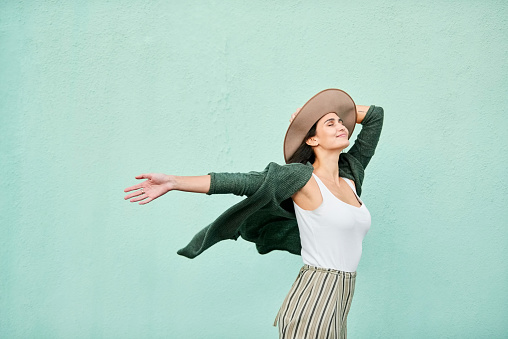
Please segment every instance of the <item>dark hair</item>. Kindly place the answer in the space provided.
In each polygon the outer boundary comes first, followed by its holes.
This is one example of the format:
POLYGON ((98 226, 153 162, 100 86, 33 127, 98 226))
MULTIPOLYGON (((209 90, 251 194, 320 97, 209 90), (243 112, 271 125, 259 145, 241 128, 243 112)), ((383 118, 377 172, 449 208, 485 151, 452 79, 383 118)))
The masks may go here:
POLYGON ((308 162, 314 163, 315 159, 315 155, 312 147, 305 142, 310 138, 316 136, 316 131, 317 121, 310 129, 304 138, 301 144, 291 157, 289 158, 288 163, 300 163, 305 164, 308 162))

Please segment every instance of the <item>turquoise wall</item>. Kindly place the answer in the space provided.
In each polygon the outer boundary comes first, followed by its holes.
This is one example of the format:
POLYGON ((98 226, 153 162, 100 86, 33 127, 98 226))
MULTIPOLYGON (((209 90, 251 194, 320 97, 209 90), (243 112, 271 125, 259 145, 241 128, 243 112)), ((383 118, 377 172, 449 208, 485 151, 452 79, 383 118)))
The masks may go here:
POLYGON ((179 175, 201 175, 209 172, 262 170, 270 160, 283 164, 282 143, 290 115, 315 93, 330 86, 346 90, 359 105, 379 105, 385 109, 385 123, 379 147, 366 172, 362 196, 372 215, 372 226, 366 237, 348 327, 351 338, 505 338, 508 334, 508 208, 507 163, 508 7, 505 1, 277 1, 170 1, 3 1, 0 5, 0 187, 0 338, 277 338, 272 322, 299 269, 302 258, 281 252, 259 256, 252 244, 242 240, 222 242, 191 261, 175 254, 203 227, 242 197, 174 192, 143 206, 125 201, 123 189, 137 183, 133 176, 150 171, 179 175))

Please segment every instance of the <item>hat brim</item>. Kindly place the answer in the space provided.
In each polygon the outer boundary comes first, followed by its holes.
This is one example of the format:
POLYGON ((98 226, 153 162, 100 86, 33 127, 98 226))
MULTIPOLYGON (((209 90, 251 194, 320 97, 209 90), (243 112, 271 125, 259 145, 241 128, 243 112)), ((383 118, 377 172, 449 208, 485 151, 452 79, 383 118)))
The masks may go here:
POLYGON ((356 124, 357 115, 356 106, 352 98, 347 93, 342 90, 333 88, 324 90, 316 94, 303 105, 299 112, 289 126, 285 136, 283 149, 284 153, 285 162, 288 163, 288 161, 302 143, 310 128, 322 117, 330 112, 334 112, 342 119, 344 124, 348 130, 348 140, 351 136, 356 124))

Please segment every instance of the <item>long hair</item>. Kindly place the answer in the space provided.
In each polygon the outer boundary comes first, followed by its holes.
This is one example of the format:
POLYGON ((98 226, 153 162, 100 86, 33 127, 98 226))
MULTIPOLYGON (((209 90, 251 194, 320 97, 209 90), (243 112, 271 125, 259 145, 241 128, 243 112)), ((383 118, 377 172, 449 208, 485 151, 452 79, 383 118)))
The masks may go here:
POLYGON ((307 162, 314 163, 315 159, 315 155, 312 147, 305 142, 310 138, 316 136, 316 131, 317 121, 310 129, 303 140, 301 144, 292 156, 289 158, 288 163, 299 163, 306 164, 307 162))

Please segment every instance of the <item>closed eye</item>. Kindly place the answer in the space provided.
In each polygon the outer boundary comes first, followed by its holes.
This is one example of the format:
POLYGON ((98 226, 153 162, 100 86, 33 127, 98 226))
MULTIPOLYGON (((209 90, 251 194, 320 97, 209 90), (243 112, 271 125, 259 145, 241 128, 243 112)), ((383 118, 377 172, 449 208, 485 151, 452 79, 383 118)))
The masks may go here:
MULTIPOLYGON (((329 122, 331 123, 327 125, 329 126, 333 126, 334 121, 335 123, 335 118, 329 118, 331 119, 327 119, 325 122, 325 124, 329 123, 329 122)), ((339 118, 338 117, 338 122, 342 124, 343 124, 343 120, 339 118)))

